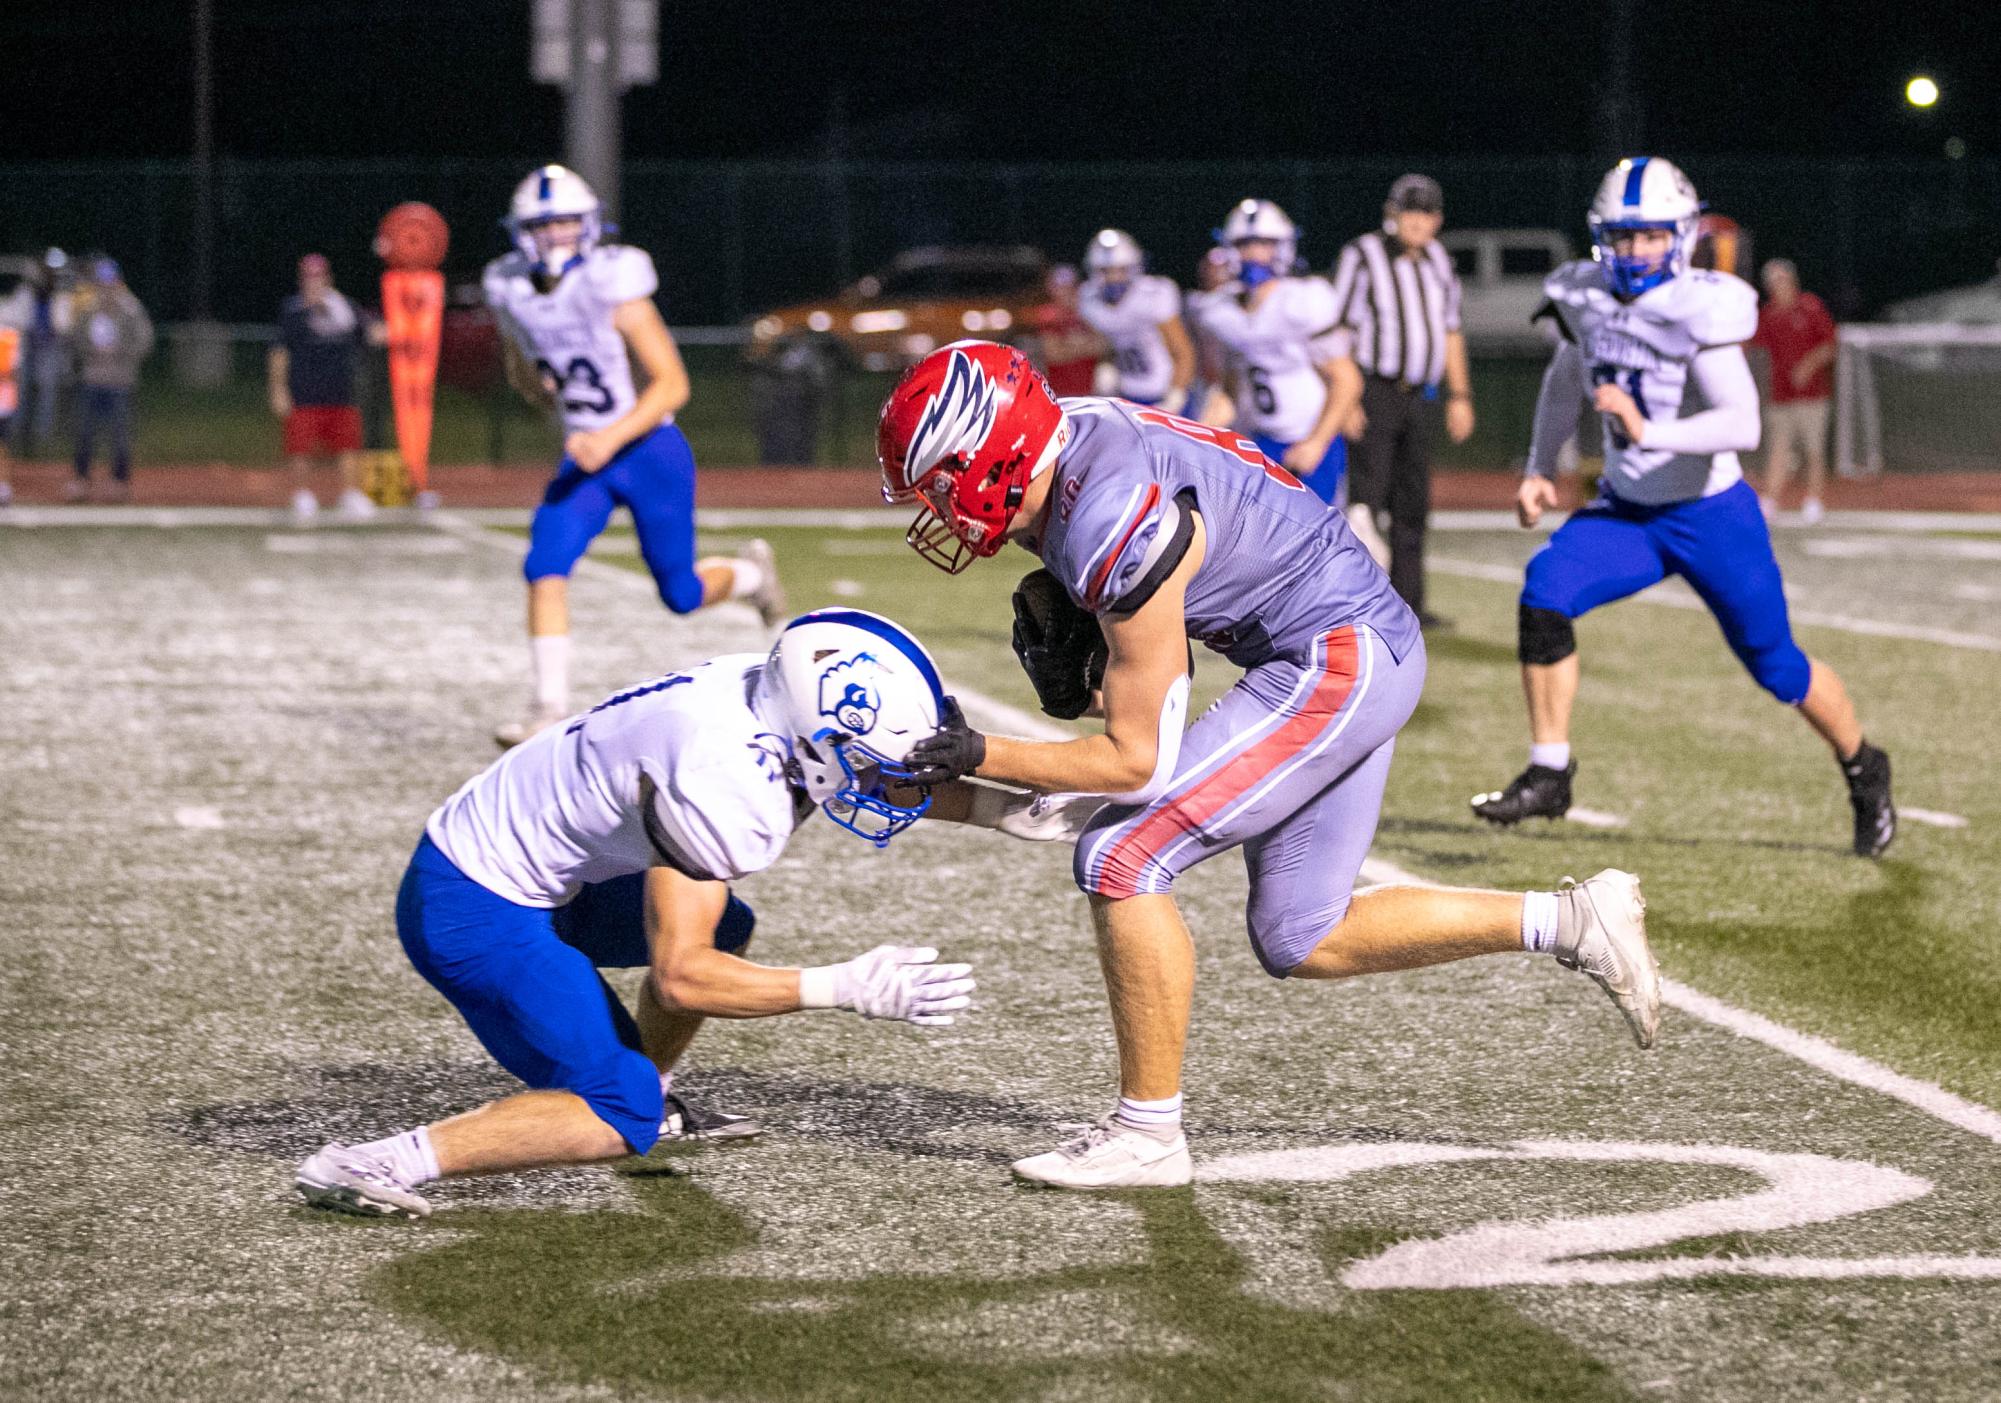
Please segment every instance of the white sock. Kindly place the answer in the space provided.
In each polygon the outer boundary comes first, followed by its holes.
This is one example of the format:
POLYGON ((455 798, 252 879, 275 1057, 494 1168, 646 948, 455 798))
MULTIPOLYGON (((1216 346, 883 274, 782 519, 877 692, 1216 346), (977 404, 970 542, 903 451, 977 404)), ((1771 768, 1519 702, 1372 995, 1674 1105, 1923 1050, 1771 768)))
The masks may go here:
POLYGON ((1532 743, 1530 750, 1530 764, 1559 771, 1567 768, 1571 759, 1571 746, 1566 743, 1532 743))
POLYGON ((420 1127, 378 1141, 353 1147, 390 1164, 398 1178, 407 1185, 415 1186, 438 1179, 442 1176, 427 1127, 420 1127))
POLYGON ((757 593, 765 581, 765 571, 756 563, 744 558, 728 558, 726 562, 732 570, 732 583, 727 597, 732 600, 745 598, 757 593))
POLYGON ((1172 1097, 1160 1100, 1138 1100, 1121 1095, 1116 1113, 1117 1119, 1131 1127, 1157 1134, 1171 1134, 1178 1130, 1181 1122, 1183 1097, 1178 1093, 1172 1097))
POLYGON ((670 1068, 660 1073, 660 1084, 663 1094, 669 1093, 672 1089, 674 1078, 674 1070, 670 1068))
POLYGON ((530 636, 534 676, 534 697, 538 709, 548 714, 567 713, 569 705, 569 675, 570 639, 567 634, 530 636))
POLYGON ((1525 893, 1521 926, 1522 949, 1535 953, 1553 952, 1557 936, 1559 905, 1557 894, 1553 892, 1533 891, 1525 893))

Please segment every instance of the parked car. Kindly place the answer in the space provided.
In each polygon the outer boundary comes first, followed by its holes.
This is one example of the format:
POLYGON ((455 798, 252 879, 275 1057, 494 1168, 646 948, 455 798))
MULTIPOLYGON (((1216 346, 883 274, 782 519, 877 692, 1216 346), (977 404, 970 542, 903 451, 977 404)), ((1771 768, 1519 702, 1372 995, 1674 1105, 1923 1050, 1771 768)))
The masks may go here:
POLYGON ((1463 286, 1462 322, 1470 351, 1477 353, 1541 353, 1549 348, 1551 331, 1531 321, 1544 299, 1543 282, 1551 271, 1574 256, 1570 242, 1559 231, 1548 229, 1467 229, 1448 229, 1439 235, 1440 243, 1452 257, 1463 286))
POLYGON ((940 345, 972 334, 1005 341, 1042 300, 1047 260, 1039 250, 1025 246, 918 247, 898 255, 888 266, 861 279, 831 298, 774 309, 751 320, 748 356, 753 364, 794 355, 802 344, 814 348, 822 357, 877 372, 907 366, 940 345))

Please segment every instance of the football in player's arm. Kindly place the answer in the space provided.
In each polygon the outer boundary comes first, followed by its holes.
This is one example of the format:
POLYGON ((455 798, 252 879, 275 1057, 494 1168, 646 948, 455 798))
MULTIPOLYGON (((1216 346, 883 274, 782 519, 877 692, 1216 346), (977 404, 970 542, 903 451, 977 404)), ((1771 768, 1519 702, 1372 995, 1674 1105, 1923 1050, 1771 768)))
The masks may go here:
MULTIPOLYGON (((1102 628, 1103 733, 1044 743, 982 734, 948 703, 940 730, 907 755, 921 785, 970 775, 1051 793, 1104 795, 1075 847, 1074 876, 1090 899, 1121 1058, 1118 1108, 1077 1140, 1014 1165, 1018 1177, 1059 1187, 1102 1188, 1186 1184, 1192 1172, 1181 1120, 1180 1076, 1194 974, 1193 945, 1171 894, 1179 873, 1228 849, 1242 846, 1250 876, 1247 933, 1258 960, 1271 976, 1335 979, 1507 951, 1543 951, 1595 978, 1618 1003, 1642 1047, 1653 1042, 1660 994, 1635 878, 1610 870, 1564 892, 1494 892, 1406 886, 1353 890, 1377 820, 1396 734, 1416 707, 1426 668, 1418 623, 1345 524, 1244 436, 1110 398, 1057 399, 1017 351, 965 341, 933 353, 904 376, 885 406, 878 443, 887 497, 918 506, 908 541, 925 558, 954 574, 1013 540, 1038 556, 1075 608, 1102 628), (1241 680, 1189 727, 1188 640, 1198 639, 1244 670, 1241 680)), ((1063 715, 1089 696, 1097 649, 1088 627, 1064 617, 1036 571, 1017 600, 1016 646, 1047 708, 1063 715)))

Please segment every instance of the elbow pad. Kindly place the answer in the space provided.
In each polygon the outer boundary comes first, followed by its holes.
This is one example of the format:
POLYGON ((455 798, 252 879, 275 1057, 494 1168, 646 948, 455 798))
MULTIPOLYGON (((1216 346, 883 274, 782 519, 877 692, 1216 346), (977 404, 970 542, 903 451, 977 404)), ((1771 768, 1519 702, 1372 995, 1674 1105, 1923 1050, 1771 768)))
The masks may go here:
POLYGON ((1174 775, 1185 724, 1190 691, 1190 679, 1183 674, 1173 681, 1163 701, 1159 718, 1155 766, 1151 776, 1141 788, 1107 796, 1112 802, 1130 805, 1149 804, 1167 790, 1174 775))

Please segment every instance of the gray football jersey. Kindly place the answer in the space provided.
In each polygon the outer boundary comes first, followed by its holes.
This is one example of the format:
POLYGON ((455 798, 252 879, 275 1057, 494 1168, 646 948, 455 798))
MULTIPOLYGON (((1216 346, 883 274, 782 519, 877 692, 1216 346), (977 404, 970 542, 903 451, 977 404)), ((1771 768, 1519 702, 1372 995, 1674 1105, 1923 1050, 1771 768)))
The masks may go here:
POLYGON ((1071 437, 1057 458, 1048 519, 1033 547, 1079 605, 1095 614, 1131 612, 1147 601, 1183 556, 1197 512, 1208 536, 1205 556, 1188 588, 1185 607, 1188 634, 1244 668, 1277 656, 1310 657, 1315 639, 1342 625, 1369 625, 1400 661, 1420 637, 1417 620, 1337 513, 1239 434, 1110 398, 1080 397, 1061 400, 1071 437))

